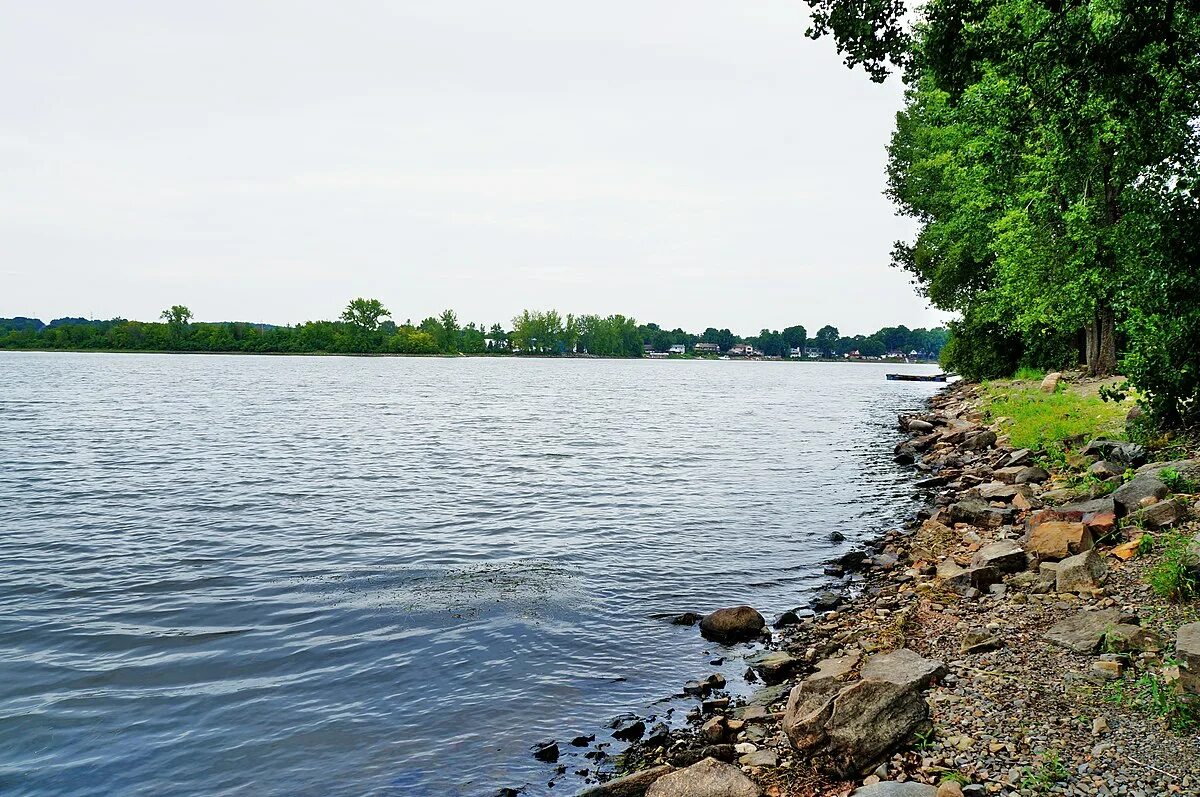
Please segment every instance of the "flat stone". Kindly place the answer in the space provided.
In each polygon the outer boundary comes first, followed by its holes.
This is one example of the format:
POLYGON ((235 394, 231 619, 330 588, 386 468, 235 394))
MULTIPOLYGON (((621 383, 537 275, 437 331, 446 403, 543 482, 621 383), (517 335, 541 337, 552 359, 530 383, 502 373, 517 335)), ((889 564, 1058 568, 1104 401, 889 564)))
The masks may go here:
POLYGON ((1024 494, 1027 488, 1014 484, 1007 484, 1000 482, 989 482, 981 485, 974 489, 976 495, 981 498, 989 501, 996 500, 1008 502, 1012 500, 1016 495, 1024 494))
POLYGON ((920 689, 925 689, 936 679, 945 675, 947 671, 943 662, 925 658, 908 648, 901 648, 891 652, 868 657, 861 671, 861 677, 865 680, 879 680, 906 687, 914 686, 920 689))
POLYGON ((1049 642, 1080 654, 1090 654, 1098 651, 1107 633, 1119 625, 1134 622, 1136 618, 1117 609, 1106 609, 1098 611, 1084 610, 1053 625, 1045 634, 1045 639, 1049 642))
POLYGON ((1026 551, 1014 540, 1006 539, 994 542, 984 546, 974 556, 971 563, 972 568, 993 567, 1002 572, 1009 573, 1019 572, 1026 569, 1028 565, 1026 551))
POLYGON ((646 797, 761 797, 762 793, 758 786, 737 768, 712 758, 707 758, 691 766, 666 774, 655 780, 646 792, 646 797))
POLYGON ((1090 442, 1079 453, 1084 456, 1094 456, 1102 459, 1135 466, 1140 465, 1145 462, 1147 453, 1145 448, 1139 444, 1105 439, 1097 439, 1090 442))
POLYGON ((669 763, 644 770, 585 789, 578 793, 577 797, 643 797, 650 786, 661 777, 676 770, 669 763))
POLYGON ((1170 527, 1185 517, 1188 511, 1186 506, 1180 499, 1171 499, 1150 504, 1131 513, 1128 518, 1135 524, 1139 524, 1154 530, 1170 527))
POLYGON ((1077 515, 1079 520, 1086 515, 1100 513, 1112 513, 1116 512, 1114 499, 1110 497, 1103 497, 1093 499, 1072 501, 1056 508, 1059 512, 1077 515))
POLYGON ((778 759, 776 753, 770 750, 758 750, 739 757, 739 763, 744 766, 753 767, 775 767, 778 763, 778 759))
POLYGON ((1050 475, 1048 471, 1039 466, 1026 466, 1016 475, 1014 483, 1020 485, 1032 483, 1042 483, 1050 479, 1050 475))
POLYGON ((1102 480, 1123 475, 1127 468, 1127 464, 1106 460, 1101 460, 1092 464, 1088 469, 1088 473, 1093 476, 1102 480))
POLYGON ((767 651, 756 655, 747 662, 756 671, 766 684, 778 684, 790 677, 803 664, 802 660, 784 651, 767 651))
POLYGON ((983 527, 997 527, 1004 524, 1006 513, 991 507, 987 502, 977 498, 968 498, 950 505, 946 510, 952 523, 963 523, 983 527))
POLYGON ((937 797, 937 788, 931 785, 919 783, 912 781, 899 782, 893 781, 884 781, 879 783, 860 787, 853 792, 850 797, 937 797))
POLYGON ((1107 648, 1109 652, 1137 652, 1158 653, 1165 649, 1165 642, 1160 635, 1151 630, 1132 623, 1121 623, 1107 629, 1102 641, 1102 646, 1107 648))

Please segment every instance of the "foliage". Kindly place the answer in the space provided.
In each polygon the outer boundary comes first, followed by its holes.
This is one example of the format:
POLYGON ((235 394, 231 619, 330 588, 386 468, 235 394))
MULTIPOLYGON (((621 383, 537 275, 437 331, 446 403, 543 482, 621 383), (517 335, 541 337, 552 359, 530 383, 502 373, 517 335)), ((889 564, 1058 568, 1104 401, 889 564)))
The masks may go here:
POLYGON ((982 409, 989 419, 1007 418, 1005 429, 1013 446, 1019 448, 1042 449, 1053 448, 1053 444, 1081 435, 1115 437, 1121 437, 1124 421, 1123 407, 1068 389, 1053 393, 1045 393, 1036 387, 1008 382, 989 382, 984 387, 985 400, 982 409))
POLYGON ((1200 581, 1197 577, 1197 569, 1200 565, 1200 552, 1191 536, 1181 532, 1171 532, 1156 542, 1156 547, 1161 547, 1161 558, 1151 568, 1147 577, 1149 583, 1155 592, 1162 597, 1181 602, 1200 596, 1200 581))
POLYGON ((1179 694, 1158 675, 1146 671, 1131 684, 1118 681, 1106 687, 1104 697, 1107 702, 1127 709, 1138 710, 1163 719, 1171 730, 1179 734, 1185 734, 1200 729, 1200 702, 1195 698, 1179 694))
POLYGON ((1051 0, 923 0, 808 0, 813 21, 810 37, 832 36, 849 66, 861 66, 876 81, 899 69, 909 88, 888 151, 889 193, 901 211, 919 222, 915 239, 897 243, 892 256, 935 306, 962 314, 943 361, 968 376, 996 376, 1010 363, 1058 369, 1078 362, 1081 347, 1091 373, 1113 374, 1123 347, 1122 367, 1151 417, 1166 425, 1200 422, 1200 135, 1200 7, 1193 3, 1141 3, 1130 0, 1065 4, 1051 0))
POLYGON ((1043 754, 1041 763, 1037 768, 1024 768, 1021 784, 1021 788, 1041 792, 1047 791, 1057 783, 1065 781, 1069 775, 1069 771, 1062 761, 1060 753, 1051 749, 1043 754))
POLYGON ((381 319, 391 314, 378 299, 367 299, 359 297, 351 301, 341 315, 341 320, 369 332, 373 332, 378 328, 381 319))

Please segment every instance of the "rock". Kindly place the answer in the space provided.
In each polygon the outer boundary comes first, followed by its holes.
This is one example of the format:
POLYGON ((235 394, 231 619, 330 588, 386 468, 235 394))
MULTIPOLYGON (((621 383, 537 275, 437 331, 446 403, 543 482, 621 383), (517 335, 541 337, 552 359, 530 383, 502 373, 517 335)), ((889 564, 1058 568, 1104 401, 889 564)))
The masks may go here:
POLYGON ((1040 484, 1050 479, 1050 473, 1043 468, 1038 466, 1028 466, 1021 469, 1019 473, 1015 476, 1014 483, 1020 485, 1034 483, 1040 484))
POLYGON ((1102 647, 1106 648, 1108 652, 1135 652, 1158 653, 1165 649, 1165 642, 1160 635, 1153 631, 1132 623, 1121 623, 1107 629, 1102 640, 1102 647))
POLYGON ((1117 609, 1105 609, 1100 611, 1086 610, 1082 611, 1053 625, 1045 634, 1045 639, 1051 643, 1081 654, 1095 653, 1100 647, 1107 633, 1119 625, 1129 623, 1137 619, 1117 609))
POLYGON ((831 532, 827 535, 828 539, 833 542, 844 542, 846 539, 845 535, 841 532, 836 530, 831 532))
POLYGON ((1186 505, 1180 499, 1171 499, 1150 504, 1128 515, 1131 522, 1155 530, 1170 527, 1185 517, 1188 511, 1186 505))
POLYGON ((1026 448, 1015 450, 1009 454, 1004 463, 1005 467, 1026 466, 1032 462, 1033 456, 1033 451, 1026 448))
POLYGON ((706 741, 710 743, 721 743, 725 734, 725 721, 724 717, 713 717, 705 722, 700 729, 700 736, 706 741))
POLYGON ((579 735, 571 739, 570 744, 576 747, 587 747, 591 742, 595 740, 595 734, 590 734, 588 735, 579 735))
POLYGON ((1094 550, 1087 551, 1067 558, 1058 563, 1056 575, 1056 591, 1060 593, 1081 592, 1089 592, 1099 587, 1107 571, 1107 566, 1103 557, 1094 550))
POLYGON ((1090 532, 1082 522, 1048 521, 1032 527, 1024 547, 1027 553, 1039 561, 1050 560, 1057 560, 1092 549, 1094 545, 1090 532))
POLYGON ((1082 520, 1084 516, 1096 513, 1112 513, 1116 511, 1113 497, 1101 497, 1068 503, 1056 508, 1059 512, 1070 516, 1074 519, 1082 520))
POLYGON ((533 745, 532 750, 533 757, 540 761, 552 763, 557 762, 560 754, 559 748, 556 742, 552 740, 546 740, 533 745))
POLYGON ((819 770, 842 777, 865 771, 879 763, 880 759, 904 741, 916 730, 928 724, 929 709, 921 693, 931 681, 945 672, 941 662, 927 660, 910 650, 902 649, 888 654, 871 657, 864 666, 860 680, 845 685, 834 678, 807 678, 792 690, 783 719, 783 730, 795 748, 808 756, 819 770))
POLYGON ((894 461, 898 464, 913 464, 916 460, 919 454, 917 449, 911 441, 906 440, 897 444, 894 449, 894 461))
POLYGON ((823 591, 815 595, 812 602, 812 606, 816 611, 821 612, 828 611, 834 609, 842 603, 844 599, 842 595, 831 591, 823 591))
POLYGON ((739 759, 739 763, 744 766, 753 767, 775 767, 779 763, 775 752, 768 750, 757 750, 757 751, 742 755, 739 759))
POLYGON ((1124 464, 1108 460, 1101 460, 1092 464, 1088 469, 1089 474, 1099 479, 1103 480, 1123 475, 1128 467, 1124 464))
POLYGON ((989 430, 981 430, 967 435, 961 445, 962 448, 970 451, 981 451, 995 444, 997 440, 997 434, 989 430))
POLYGON ((971 563, 972 568, 993 567, 1004 573, 1015 573, 1026 569, 1028 565, 1026 553, 1014 540, 1006 539, 994 542, 984 546, 973 557, 971 563))
POLYGON ((1051 372, 1045 376, 1040 385, 1040 390, 1043 392, 1052 393, 1056 392, 1063 377, 1062 372, 1051 372))
POLYGON ((1127 465, 1137 466, 1143 464, 1146 460, 1147 453, 1145 448, 1139 444, 1103 439, 1097 439, 1092 441, 1079 452, 1085 456, 1093 456, 1127 465))
POLYGON ((748 777, 735 767, 712 758, 707 758, 687 768, 665 774, 655 780, 646 792, 646 797, 761 797, 762 792, 748 777))
POLYGON ((708 638, 724 642, 733 642, 749 640, 759 635, 765 626, 765 621, 761 614, 750 606, 741 606, 719 609, 703 617, 700 622, 701 633, 708 638))
POLYGON ((862 786, 851 793, 851 797, 937 797, 937 788, 931 785, 910 781, 901 782, 891 781, 886 781, 870 785, 862 786))
POLYGON ((1011 466, 998 468, 994 470, 992 476, 998 482, 1005 484, 1015 484, 1017 476, 1026 468, 1019 466, 1011 466))
POLYGON ((991 651, 1003 647, 1004 643, 999 637, 985 631, 975 631, 965 634, 959 649, 961 653, 973 654, 991 651))
POLYGON ((670 622, 676 625, 693 626, 703 618, 700 614, 693 612, 686 612, 672 618, 670 622))
POLYGON ((644 797, 648 788, 656 781, 665 775, 676 770, 669 763, 644 770, 585 789, 579 793, 576 797, 644 797))
POLYGON ((1112 534, 1116 529, 1116 525, 1117 521, 1114 513, 1103 512, 1090 515, 1084 522, 1093 540, 1103 540, 1112 534))
POLYGON ((956 781, 946 781, 939 786, 936 793, 936 797, 964 797, 962 788, 956 781))
POLYGON ((1200 482, 1200 459, 1190 459, 1165 462, 1151 463, 1138 468, 1136 472, 1138 476, 1146 475, 1159 479, 1162 470, 1171 469, 1177 473, 1185 480, 1193 482, 1200 482))
POLYGON ((963 523, 983 527, 997 527, 1003 524, 1005 515, 1001 512, 992 508, 985 501, 976 498, 963 500, 950 505, 947 509, 951 522, 956 523, 963 523))
POLYGON ((766 684, 777 684, 783 682, 798 670, 804 661, 784 651, 766 651, 751 658, 748 662, 755 670, 766 684))
POLYGON ((612 737, 622 741, 632 742, 638 740, 644 735, 646 728, 645 722, 633 714, 623 714, 610 721, 608 727, 613 730, 612 737))
POLYGON ((1135 512, 1141 507, 1141 503, 1144 498, 1151 497, 1161 500, 1169 494, 1169 488, 1155 476, 1141 475, 1128 482, 1113 492, 1111 496, 1116 506, 1118 517, 1135 512))
POLYGON ((984 500, 1010 502, 1015 496, 1024 494, 1028 489, 1020 485, 1010 484, 1005 484, 1001 482, 988 482, 974 489, 975 494, 984 500))
POLYGON ((1191 623, 1180 627, 1177 635, 1175 647, 1175 655, 1180 664, 1181 676, 1181 682, 1185 690, 1194 694, 1200 695, 1200 623, 1191 623))
POLYGON ((912 432, 923 433, 929 433, 935 428, 933 424, 923 420, 914 418, 907 421, 907 429, 912 432))

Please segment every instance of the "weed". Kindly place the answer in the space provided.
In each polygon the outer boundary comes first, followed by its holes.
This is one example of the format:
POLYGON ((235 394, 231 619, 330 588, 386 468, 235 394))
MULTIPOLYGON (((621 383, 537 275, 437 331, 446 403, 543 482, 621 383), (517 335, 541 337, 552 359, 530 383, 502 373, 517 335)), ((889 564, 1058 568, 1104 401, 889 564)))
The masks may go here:
POLYGON ((1046 792, 1055 784, 1066 780, 1069 774, 1068 770, 1061 760, 1060 753, 1052 750, 1044 753, 1041 765, 1036 768, 1025 768, 1020 788, 1032 790, 1036 792, 1046 792))
POLYGON ((1012 378, 1017 381, 1035 381, 1040 383, 1044 378, 1047 373, 1043 370, 1027 367, 1020 367, 1012 378))
POLYGON ((1200 726, 1200 703, 1178 693, 1158 677, 1150 673, 1145 673, 1133 684, 1138 696, 1138 702, 1154 715, 1164 719, 1171 730, 1180 734, 1186 733, 1200 726))
POLYGON ((914 732, 915 742, 914 746, 917 751, 924 752, 933 748, 936 734, 936 729, 930 728, 927 730, 914 732))
POLYGON ((1138 555, 1143 556, 1147 555, 1153 552, 1155 545, 1155 539, 1154 535, 1147 532, 1144 532, 1138 541, 1137 550, 1138 555))
POLYGON ((940 780, 939 785, 949 783, 956 783, 963 786, 970 784, 970 780, 967 776, 957 771, 944 773, 940 780))
POLYGON ((1172 532, 1164 535, 1162 543, 1162 558, 1149 571, 1148 582, 1159 596, 1181 602, 1200 596, 1200 579, 1197 575, 1197 560, 1200 554, 1196 549, 1196 542, 1186 534, 1181 532, 1172 532))
POLYGON ((1167 467, 1159 472, 1158 477, 1170 490, 1173 493, 1192 493, 1196 492, 1197 486, 1196 482, 1183 476, 1174 467, 1167 467))

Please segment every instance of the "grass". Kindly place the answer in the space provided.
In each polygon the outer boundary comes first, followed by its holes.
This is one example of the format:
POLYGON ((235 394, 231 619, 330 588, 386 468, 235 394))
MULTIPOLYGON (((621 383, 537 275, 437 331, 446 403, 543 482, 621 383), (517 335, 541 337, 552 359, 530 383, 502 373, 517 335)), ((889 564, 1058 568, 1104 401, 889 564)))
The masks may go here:
POLYGON ((1063 441, 1080 436, 1120 438, 1124 436, 1125 415, 1128 408, 1122 403, 1106 402, 1095 395, 1085 395, 1069 385, 1061 385, 1056 393, 1047 393, 1026 381, 1004 381, 987 382, 983 386, 985 416, 992 421, 1005 417, 1004 429, 1015 448, 1046 449, 1057 447, 1063 441))
POLYGON ((1111 684, 1105 690, 1105 700, 1115 706, 1142 711, 1163 720, 1171 731, 1181 735, 1191 733, 1200 727, 1200 703, 1180 694, 1160 677, 1147 671, 1130 684, 1119 681, 1111 684))
POLYGON ((1031 790, 1037 793, 1045 793, 1057 783, 1065 781, 1070 773, 1062 761, 1059 752, 1051 750, 1044 754, 1041 765, 1036 768, 1026 768, 1021 782, 1021 788, 1031 790))
POLYGON ((1035 381, 1039 382, 1043 380, 1046 374, 1045 371, 1027 367, 1021 367, 1012 378, 1018 381, 1035 381))
POLYGON ((1200 595, 1200 583, 1197 579, 1194 567, 1194 559, 1196 552, 1192 550, 1193 540, 1188 534, 1180 532, 1170 532, 1154 543, 1155 547, 1162 547, 1162 558, 1150 568, 1147 578, 1152 588, 1159 596, 1182 602, 1200 595))

